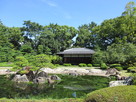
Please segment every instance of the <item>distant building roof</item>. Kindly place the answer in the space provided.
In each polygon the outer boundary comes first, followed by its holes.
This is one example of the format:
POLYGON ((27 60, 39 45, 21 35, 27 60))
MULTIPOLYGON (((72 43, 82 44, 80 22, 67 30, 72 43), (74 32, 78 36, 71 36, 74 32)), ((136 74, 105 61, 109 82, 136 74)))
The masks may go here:
POLYGON ((60 54, 94 54, 95 52, 96 51, 86 48, 72 48, 70 49, 64 50, 63 52, 57 53, 60 54))

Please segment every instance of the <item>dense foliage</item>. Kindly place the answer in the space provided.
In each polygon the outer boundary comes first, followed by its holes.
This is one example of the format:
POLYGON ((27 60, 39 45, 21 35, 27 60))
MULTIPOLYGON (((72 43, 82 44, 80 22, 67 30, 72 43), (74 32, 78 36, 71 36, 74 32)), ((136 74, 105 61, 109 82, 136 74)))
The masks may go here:
POLYGON ((33 62, 33 59, 39 60, 40 59, 33 56, 39 56, 39 54, 45 54, 42 56, 46 56, 46 60, 52 60, 45 63, 61 64, 61 59, 57 57, 49 57, 48 59, 48 55, 55 55, 59 52, 72 47, 85 47, 90 48, 95 50, 96 52, 93 57, 93 63, 96 64, 106 63, 107 64, 113 64, 118 63, 124 66, 133 67, 135 62, 136 62, 136 9, 135 2, 129 2, 126 6, 124 11, 121 15, 121 16, 111 19, 104 20, 100 25, 98 25, 94 22, 93 22, 79 26, 78 29, 71 27, 65 25, 51 24, 44 26, 32 21, 24 21, 23 26, 21 27, 8 27, 1 23, 0 21, 0 62, 15 62, 18 57, 16 56, 24 56, 28 61, 29 62, 33 62))

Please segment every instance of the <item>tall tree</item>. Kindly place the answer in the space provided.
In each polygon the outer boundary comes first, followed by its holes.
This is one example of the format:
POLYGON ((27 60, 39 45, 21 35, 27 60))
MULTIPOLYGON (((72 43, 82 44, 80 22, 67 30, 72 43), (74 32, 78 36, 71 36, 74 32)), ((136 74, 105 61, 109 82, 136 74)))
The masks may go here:
POLYGON ((37 50, 39 38, 42 32, 43 28, 43 26, 37 23, 29 21, 24 21, 24 24, 23 25, 25 26, 20 29, 23 31, 25 39, 30 40, 28 41, 32 43, 32 48, 33 46, 34 50, 37 50))
POLYGON ((19 49, 24 39, 23 38, 23 34, 21 32, 20 28, 14 27, 10 28, 8 28, 8 33, 9 37, 8 35, 9 42, 13 44, 14 46, 14 48, 19 49))
POLYGON ((118 17, 113 19, 105 20, 105 21, 101 23, 102 24, 98 26, 93 29, 94 32, 93 33, 97 35, 96 43, 103 49, 105 50, 108 48, 106 47, 114 43, 118 44, 123 43, 131 43, 136 44, 136 18, 134 17, 130 17, 126 19, 126 17, 124 16, 120 16, 122 17, 118 17))
POLYGON ((5 46, 8 47, 12 47, 12 45, 9 41, 8 36, 8 27, 4 26, 1 22, 0 24, 0 46, 5 47, 5 46))
POLYGON ((79 26, 78 31, 79 29, 78 33, 78 37, 76 39, 76 44, 75 42, 74 46, 79 47, 89 47, 93 48, 94 46, 95 39, 96 35, 93 33, 92 32, 93 28, 96 27, 97 24, 93 22, 91 22, 91 23, 87 25, 88 24, 85 24, 81 26, 79 26))
POLYGON ((43 47, 47 50, 48 50, 48 51, 47 51, 43 51, 47 53, 49 51, 49 49, 50 49, 51 54, 55 54, 60 51, 62 51, 70 47, 71 47, 72 43, 73 45, 73 41, 72 39, 76 36, 77 32, 77 30, 73 27, 64 26, 60 26, 56 24, 51 24, 49 25, 44 27, 44 30, 39 39, 40 41, 39 40, 39 45, 43 45, 43 47))
POLYGON ((121 14, 124 16, 136 16, 136 3, 131 1, 132 2, 127 3, 126 8, 125 6, 125 11, 121 14))

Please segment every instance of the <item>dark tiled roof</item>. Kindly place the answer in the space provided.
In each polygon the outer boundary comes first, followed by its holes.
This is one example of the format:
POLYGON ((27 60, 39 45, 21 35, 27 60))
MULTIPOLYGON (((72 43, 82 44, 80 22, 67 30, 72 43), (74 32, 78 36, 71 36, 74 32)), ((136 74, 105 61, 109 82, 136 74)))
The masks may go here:
POLYGON ((65 50, 63 52, 57 53, 60 54, 91 54, 95 53, 94 50, 89 49, 85 48, 73 48, 65 50))

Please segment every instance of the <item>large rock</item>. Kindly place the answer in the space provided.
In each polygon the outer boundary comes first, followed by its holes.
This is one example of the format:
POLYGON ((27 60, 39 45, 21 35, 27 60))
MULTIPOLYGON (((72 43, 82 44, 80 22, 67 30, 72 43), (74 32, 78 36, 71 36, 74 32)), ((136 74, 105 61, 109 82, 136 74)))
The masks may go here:
POLYGON ((125 80, 125 82, 128 84, 126 85, 131 85, 133 81, 133 77, 127 77, 125 80))
POLYGON ((51 78, 49 79, 54 80, 61 80, 61 78, 56 75, 53 75, 49 77, 51 78))
POLYGON ((37 77, 46 77, 47 79, 48 75, 46 72, 42 71, 38 73, 37 77))
POLYGON ((75 72, 71 72, 67 74, 73 76, 78 76, 79 74, 75 72))
POLYGON ((33 81, 34 83, 41 84, 46 82, 48 80, 44 77, 37 77, 39 78, 35 78, 33 81))
POLYGON ((131 85, 132 83, 133 78, 131 77, 127 77, 125 80, 113 81, 112 80, 109 84, 110 87, 116 86, 127 85, 131 85))
POLYGON ((110 69, 107 69, 106 75, 120 75, 119 71, 117 69, 113 68, 108 68, 110 69))
POLYGON ((126 80, 122 80, 120 81, 112 81, 109 83, 109 87, 119 86, 126 85, 128 84, 124 81, 126 80))
POLYGON ((12 80, 16 82, 29 82, 29 81, 26 75, 24 74, 25 75, 20 76, 22 75, 15 75, 13 79, 12 80))

